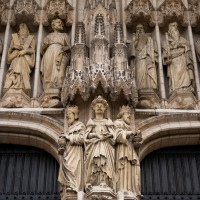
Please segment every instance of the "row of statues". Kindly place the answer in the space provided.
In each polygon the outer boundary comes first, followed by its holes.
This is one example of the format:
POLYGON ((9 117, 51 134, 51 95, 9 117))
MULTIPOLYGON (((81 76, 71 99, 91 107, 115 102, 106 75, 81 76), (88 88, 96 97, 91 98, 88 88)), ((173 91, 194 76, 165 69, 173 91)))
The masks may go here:
MULTIPOLYGON (((183 37, 179 35, 178 24, 175 22, 169 24, 169 29, 165 36, 165 40, 163 43, 163 64, 168 66, 167 75, 169 78, 169 94, 180 89, 193 91, 194 87, 194 79, 193 60, 191 56, 191 52, 189 42, 183 37)), ((52 88, 61 89, 63 84, 63 81, 66 75, 66 69, 70 59, 70 39, 67 33, 63 33, 63 22, 59 19, 53 19, 51 25, 53 32, 47 35, 44 39, 41 45, 41 54, 43 55, 40 68, 42 77, 43 89, 45 91, 52 88)), ((4 90, 7 91, 10 89, 21 89, 28 95, 31 89, 30 78, 30 74, 35 65, 35 41, 34 36, 30 34, 27 25, 23 23, 19 25, 19 33, 12 34, 12 38, 8 54, 8 64, 10 65, 5 78, 4 90)), ((145 33, 143 25, 139 24, 136 28, 136 34, 133 34, 133 40, 131 41, 130 64, 136 79, 136 85, 138 90, 145 89, 158 89, 157 70, 158 56, 157 49, 157 45, 153 40, 150 34, 145 33)), ((2 43, 0 46, 2 50, 2 43)))
POLYGON ((142 140, 141 133, 133 131, 131 127, 131 110, 129 106, 121 106, 118 116, 118 119, 112 122, 112 120, 106 117, 106 112, 109 106, 106 100, 103 97, 99 96, 92 101, 91 106, 94 114, 94 118, 89 119, 86 126, 78 120, 78 106, 69 106, 66 113, 67 117, 68 129, 64 134, 61 134, 59 141, 60 148, 59 149, 62 155, 62 161, 60 166, 59 181, 61 185, 61 196, 70 191, 78 192, 83 191, 90 192, 94 187, 105 188, 110 188, 116 192, 121 192, 127 195, 140 195, 140 165, 137 152, 142 140))

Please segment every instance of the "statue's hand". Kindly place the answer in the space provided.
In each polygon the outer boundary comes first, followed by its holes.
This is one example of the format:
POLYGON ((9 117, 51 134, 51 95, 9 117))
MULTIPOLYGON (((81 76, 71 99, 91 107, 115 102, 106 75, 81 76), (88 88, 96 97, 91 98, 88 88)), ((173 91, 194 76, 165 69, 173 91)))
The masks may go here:
POLYGON ((27 50, 22 50, 19 52, 19 56, 22 56, 27 54, 27 50))
POLYGON ((70 48, 67 46, 63 46, 62 48, 63 52, 67 52, 70 48))

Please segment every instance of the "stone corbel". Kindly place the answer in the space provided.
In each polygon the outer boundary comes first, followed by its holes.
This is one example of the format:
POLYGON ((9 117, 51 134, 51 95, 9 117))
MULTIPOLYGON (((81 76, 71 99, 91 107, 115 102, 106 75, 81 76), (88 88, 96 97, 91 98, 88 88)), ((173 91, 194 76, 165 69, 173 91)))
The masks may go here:
POLYGON ((64 20, 67 26, 71 26, 73 21, 73 8, 69 3, 67 0, 47 0, 47 2, 45 6, 44 19, 44 25, 49 25, 48 21, 52 20, 54 17, 58 17, 63 20, 64 20))

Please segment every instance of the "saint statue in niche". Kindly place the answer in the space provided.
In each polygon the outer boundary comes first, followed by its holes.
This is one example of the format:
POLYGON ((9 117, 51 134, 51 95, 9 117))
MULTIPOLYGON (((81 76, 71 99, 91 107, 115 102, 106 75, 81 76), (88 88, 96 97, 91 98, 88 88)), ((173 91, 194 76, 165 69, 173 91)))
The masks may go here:
POLYGON ((143 89, 157 89, 157 73, 155 60, 155 47, 153 39, 146 33, 145 33, 143 25, 139 24, 136 28, 136 35, 134 32, 133 37, 131 55, 131 68, 135 67, 135 71, 136 85, 138 90, 143 89))
POLYGON ((41 69, 43 85, 43 89, 45 90, 53 88, 60 89, 62 88, 63 81, 65 76, 65 72, 66 66, 69 60, 69 56, 68 54, 70 50, 71 46, 70 45, 70 39, 67 33, 63 33, 63 23, 61 19, 55 19, 51 21, 51 26, 54 32, 47 35, 44 39, 41 48, 41 52, 43 56, 41 64, 41 69))
POLYGON ((111 189, 115 188, 115 152, 114 148, 115 140, 115 134, 113 122, 109 119, 105 118, 106 111, 109 107, 107 101, 100 96, 93 100, 91 106, 94 112, 95 118, 89 120, 86 127, 85 142, 85 152, 86 186, 86 190, 90 190, 94 186, 106 187, 110 187, 111 189))
POLYGON ((118 179, 117 180, 117 191, 119 192, 123 192, 125 196, 126 195, 136 196, 140 195, 140 165, 138 156, 136 151, 134 147, 134 143, 137 142, 137 144, 142 141, 142 138, 140 134, 138 134, 132 130, 130 125, 131 123, 131 110, 129 106, 122 106, 119 111, 118 118, 114 123, 115 128, 116 132, 116 171, 118 179))
POLYGON ((178 25, 177 22, 174 22, 169 24, 169 29, 167 33, 166 34, 166 39, 163 45, 163 54, 164 64, 168 66, 168 72, 167 74, 169 78, 169 90, 171 94, 174 91, 182 89, 182 90, 193 91, 194 76, 193 71, 193 61, 191 56, 191 52, 190 48, 189 43, 184 37, 181 37, 178 29, 178 25))
POLYGON ((29 94, 31 88, 30 81, 30 77, 31 69, 34 67, 35 63, 35 40, 33 35, 30 35, 28 28, 26 24, 23 23, 19 25, 19 32, 14 34, 12 34, 12 38, 10 46, 8 53, 8 64, 10 64, 10 66, 7 72, 6 77, 4 88, 6 90, 11 89, 9 88, 18 89, 22 89, 25 93, 29 94))
POLYGON ((85 126, 82 122, 78 121, 78 107, 76 106, 69 106, 66 110, 66 115, 68 126, 69 126, 67 132, 60 136, 59 143, 59 144, 62 150, 63 147, 63 152, 60 168, 58 181, 59 181, 61 186, 60 191, 61 191, 61 195, 63 195, 68 192, 72 191, 76 193, 84 190, 84 185, 83 158, 83 148, 84 140, 85 126))

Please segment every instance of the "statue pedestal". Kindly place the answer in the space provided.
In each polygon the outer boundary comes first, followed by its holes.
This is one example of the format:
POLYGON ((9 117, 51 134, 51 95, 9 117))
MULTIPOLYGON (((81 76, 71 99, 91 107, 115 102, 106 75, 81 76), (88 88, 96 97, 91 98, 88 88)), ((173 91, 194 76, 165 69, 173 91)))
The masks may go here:
POLYGON ((137 200, 141 199, 137 197, 138 196, 132 193, 128 194, 123 192, 118 192, 117 195, 117 200, 137 200))
POLYGON ((78 192, 78 193, 74 191, 67 190, 65 191, 60 194, 61 198, 61 200, 84 200, 84 194, 85 196, 84 192, 78 192))
POLYGON ((31 107, 31 100, 29 96, 21 89, 9 89, 5 94, 2 99, 2 107, 9 108, 22 108, 31 107))
POLYGON ((193 92, 185 90, 177 90, 179 91, 174 91, 170 96, 168 101, 168 105, 167 108, 180 109, 197 109, 197 101, 193 93, 193 92))
POLYGON ((138 91, 139 101, 138 105, 136 106, 139 108, 147 108, 156 109, 161 107, 160 104, 160 99, 158 95, 157 94, 156 90, 152 89, 142 89, 138 91))
POLYGON ((89 192, 87 192, 86 199, 89 200, 114 200, 116 199, 116 195, 112 189, 108 187, 97 186, 93 186, 89 192))
POLYGON ((53 108, 62 107, 62 104, 60 100, 60 89, 48 89, 44 91, 42 95, 41 95, 39 100, 40 102, 41 107, 46 108, 53 108))

